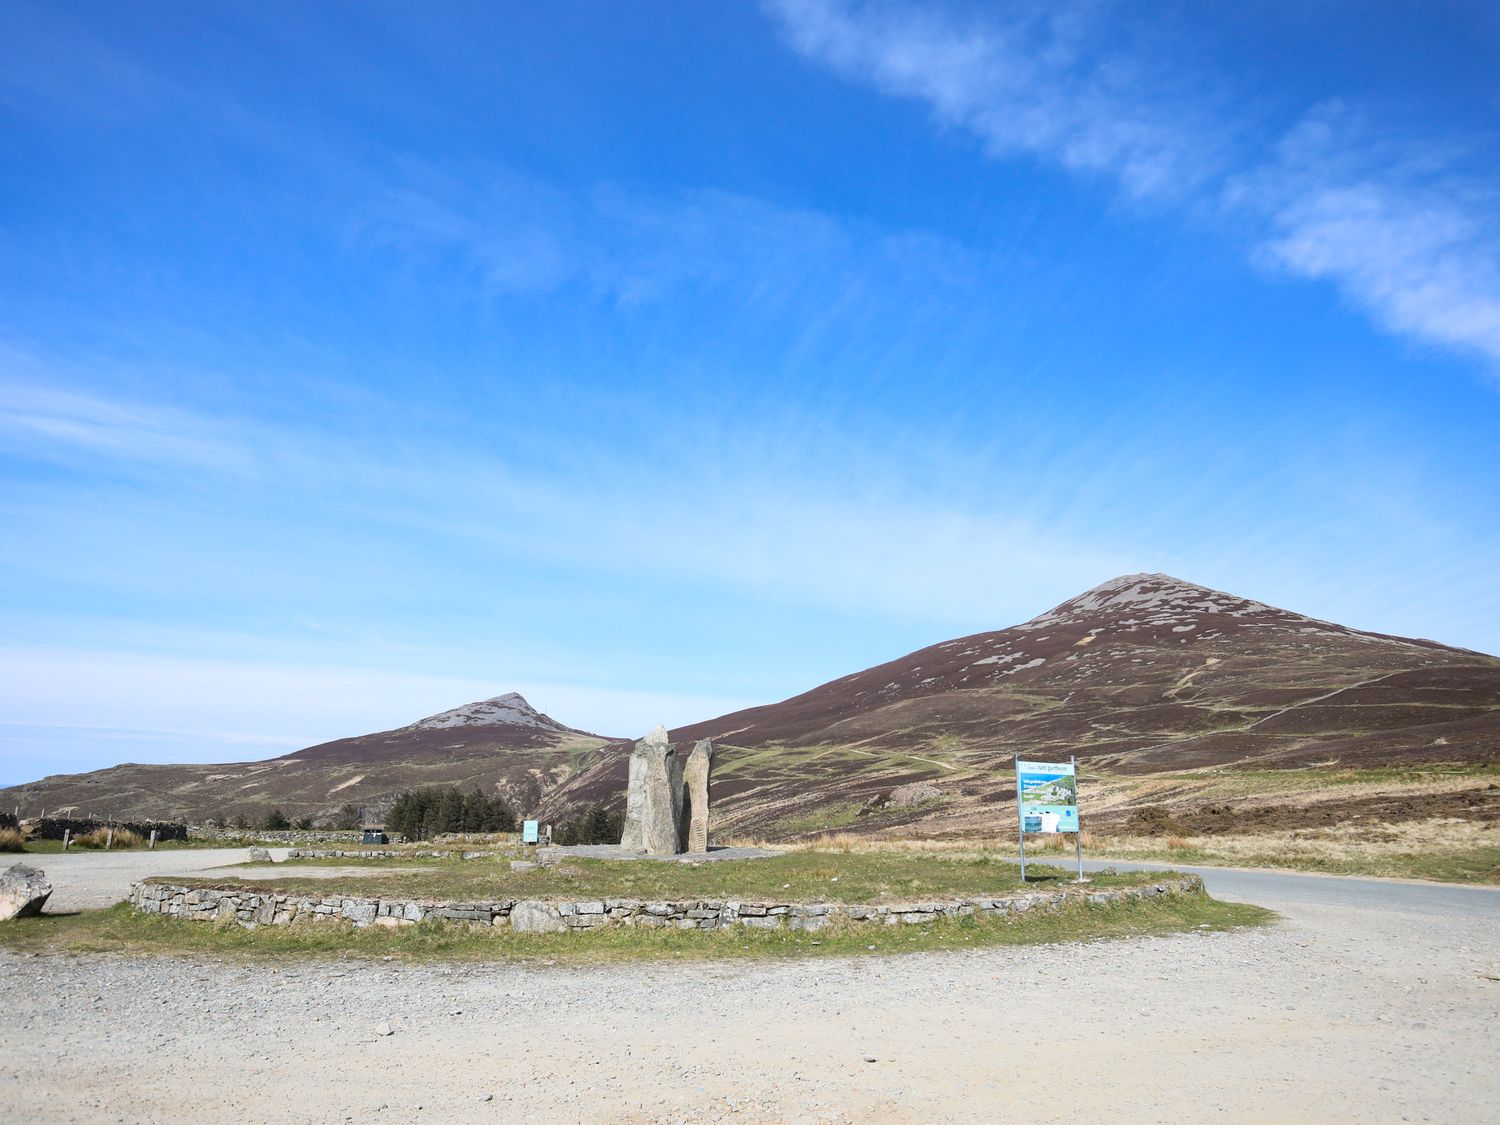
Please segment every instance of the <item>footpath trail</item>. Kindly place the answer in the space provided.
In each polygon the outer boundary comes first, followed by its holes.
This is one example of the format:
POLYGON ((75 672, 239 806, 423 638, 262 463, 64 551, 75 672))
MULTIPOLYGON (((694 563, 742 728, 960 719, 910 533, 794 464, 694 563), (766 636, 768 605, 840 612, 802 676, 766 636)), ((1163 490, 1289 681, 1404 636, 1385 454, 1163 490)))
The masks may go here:
POLYGON ((0 1026, 0 1118, 32 1121, 173 1120, 339 1121, 343 1120, 850 1121, 1489 1121, 1499 1100, 1500 891, 1203 868, 1215 893, 1277 908, 1286 920, 1258 930, 1064 946, 793 963, 663 964, 593 969, 350 962, 239 964, 147 958, 31 958, 0 952, 0 986, 9 1008, 0 1026))

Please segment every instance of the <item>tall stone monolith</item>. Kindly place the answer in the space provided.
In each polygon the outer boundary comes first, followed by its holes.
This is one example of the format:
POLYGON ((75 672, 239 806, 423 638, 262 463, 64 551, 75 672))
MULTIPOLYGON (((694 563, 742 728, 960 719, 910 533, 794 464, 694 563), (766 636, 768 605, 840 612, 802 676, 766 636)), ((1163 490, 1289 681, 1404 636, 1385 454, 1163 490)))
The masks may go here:
POLYGON ((690 818, 687 850, 691 853, 707 853, 708 846, 710 782, 714 747, 710 739, 702 739, 695 744, 687 760, 684 777, 690 808, 690 818))
POLYGON ((677 854, 680 850, 680 831, 683 783, 681 764, 668 740, 665 728, 658 726, 636 743, 630 758, 625 822, 621 840, 622 848, 654 854, 677 854))

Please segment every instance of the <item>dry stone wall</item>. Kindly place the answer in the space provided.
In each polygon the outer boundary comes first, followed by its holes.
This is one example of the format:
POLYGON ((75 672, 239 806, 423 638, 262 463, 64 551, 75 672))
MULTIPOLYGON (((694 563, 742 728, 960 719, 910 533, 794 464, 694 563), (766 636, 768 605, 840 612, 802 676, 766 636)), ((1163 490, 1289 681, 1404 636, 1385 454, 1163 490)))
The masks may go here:
POLYGON ((313 859, 330 858, 371 860, 425 858, 460 859, 471 859, 491 857, 499 854, 491 850, 432 849, 420 850, 397 850, 377 851, 366 849, 351 849, 347 850, 333 849, 293 848, 288 851, 287 859, 313 859))
POLYGON ((363 834, 358 830, 307 829, 271 830, 194 826, 189 830, 193 839, 230 843, 264 842, 278 845, 359 843, 363 834))
POLYGON ((708 900, 654 901, 614 898, 571 902, 512 899, 449 903, 359 898, 334 894, 290 894, 250 888, 192 887, 152 881, 133 885, 128 901, 139 911, 188 921, 234 923, 247 927, 344 921, 357 926, 401 926, 432 920, 510 927, 521 932, 570 932, 612 926, 714 930, 734 926, 815 931, 835 922, 874 925, 918 924, 973 915, 993 917, 1056 909, 1073 901, 1101 905, 1203 892, 1201 878, 1189 874, 1131 888, 1075 888, 1046 892, 1020 892, 1005 896, 876 905, 708 900))

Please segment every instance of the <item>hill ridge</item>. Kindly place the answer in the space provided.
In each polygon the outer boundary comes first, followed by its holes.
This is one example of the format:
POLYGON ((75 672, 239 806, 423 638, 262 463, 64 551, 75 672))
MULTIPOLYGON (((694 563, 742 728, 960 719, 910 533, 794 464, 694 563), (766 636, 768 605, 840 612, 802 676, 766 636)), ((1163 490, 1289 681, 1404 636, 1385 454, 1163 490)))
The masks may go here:
MULTIPOLYGON (((993 827, 997 807, 1010 800, 1010 762, 1017 753, 1036 760, 1076 754, 1090 775, 1140 776, 1186 770, 1287 770, 1327 764, 1372 767, 1457 763, 1467 767, 1500 762, 1500 659, 1428 641, 1364 632, 1154 572, 1111 578, 1017 625, 947 640, 825 683, 787 699, 680 727, 671 733, 679 744, 710 736, 721 746, 715 777, 715 818, 721 832, 784 834, 794 826, 863 825, 854 811, 913 781, 933 782, 944 795, 933 807, 884 816, 880 826, 923 823, 993 827)), ((66 805, 123 815, 222 819, 279 804, 290 815, 326 815, 347 801, 378 811, 402 788, 431 783, 477 785, 554 822, 599 801, 615 808, 623 801, 628 744, 564 726, 512 691, 433 714, 401 728, 324 743, 267 761, 206 766, 118 766, 81 775, 60 775, 0 792, 0 803, 31 813, 66 805)))

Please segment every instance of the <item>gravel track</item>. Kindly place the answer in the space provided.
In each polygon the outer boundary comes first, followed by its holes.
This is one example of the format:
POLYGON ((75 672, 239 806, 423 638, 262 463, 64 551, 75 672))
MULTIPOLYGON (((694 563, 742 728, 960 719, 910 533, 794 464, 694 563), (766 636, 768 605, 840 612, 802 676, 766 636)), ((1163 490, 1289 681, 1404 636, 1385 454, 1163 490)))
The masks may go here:
POLYGON ((33 1121, 203 1121, 476 1120, 1059 1121, 1491 1121, 1500 1096, 1497 1067, 1500 946, 1491 897, 1472 900, 1486 909, 1415 912, 1311 903, 1304 896, 1261 902, 1286 911, 1286 922, 1258 930, 1064 946, 780 964, 659 964, 591 969, 384 963, 287 963, 279 968, 165 959, 27 957, 0 951, 0 982, 9 1010, 0 1028, 0 1118, 33 1121))

